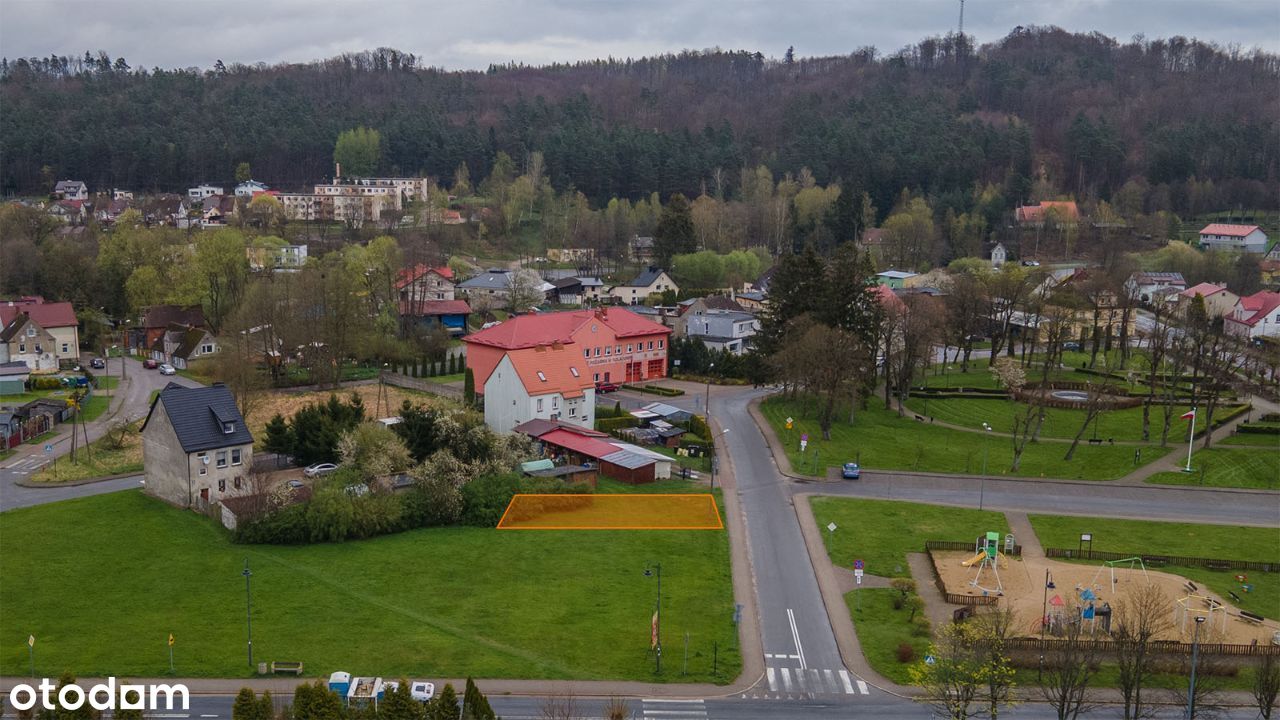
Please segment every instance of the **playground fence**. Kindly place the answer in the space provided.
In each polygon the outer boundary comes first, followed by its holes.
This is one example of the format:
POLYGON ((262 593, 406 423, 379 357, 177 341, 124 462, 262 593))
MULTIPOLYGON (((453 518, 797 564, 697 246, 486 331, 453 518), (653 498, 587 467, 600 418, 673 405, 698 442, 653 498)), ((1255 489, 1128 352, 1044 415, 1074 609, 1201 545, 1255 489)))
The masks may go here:
MULTIPOLYGON (((974 541, 962 542, 934 540, 928 540, 924 543, 926 552, 935 550, 973 552, 975 551, 975 545, 974 541)), ((1004 554, 1012 556, 1021 556, 1021 545, 1014 545, 1013 549, 1009 552, 1004 554)), ((1004 553, 1003 542, 1000 547, 1000 552, 1004 553)))
POLYGON ((992 606, 998 604, 998 597, 993 595, 965 595, 949 592, 946 587, 935 557, 932 550, 955 550, 970 551, 974 549, 972 543, 954 543, 946 541, 926 541, 926 551, 934 571, 934 581, 937 588, 947 603, 956 605, 969 606, 992 606))
MULTIPOLYGON (((1265 572, 1280 572, 1280 562, 1269 562, 1234 560, 1135 553, 1124 553, 1064 548, 1044 548, 1046 557, 1085 560, 1100 560, 1104 561, 1123 560, 1135 557, 1141 557, 1145 565, 1150 568, 1170 565, 1188 567, 1203 567, 1214 570, 1249 570, 1265 572)), ((961 549, 972 549, 971 543, 961 549)))
MULTIPOLYGON (((1113 641, 1103 639, 1074 641, 1050 638, 1011 638, 1006 641, 1006 648, 1011 651, 1029 651, 1042 652, 1047 649, 1062 648, 1062 643, 1075 642, 1085 646, 1093 646, 1101 652, 1106 653, 1115 647, 1113 641)), ((1261 643, 1254 645, 1244 644, 1202 643, 1198 644, 1202 653, 1221 656, 1280 656, 1280 645, 1261 643)), ((1153 654, 1169 654, 1188 655, 1192 652, 1192 644, 1178 641, 1161 641, 1151 641, 1150 647, 1153 654)))

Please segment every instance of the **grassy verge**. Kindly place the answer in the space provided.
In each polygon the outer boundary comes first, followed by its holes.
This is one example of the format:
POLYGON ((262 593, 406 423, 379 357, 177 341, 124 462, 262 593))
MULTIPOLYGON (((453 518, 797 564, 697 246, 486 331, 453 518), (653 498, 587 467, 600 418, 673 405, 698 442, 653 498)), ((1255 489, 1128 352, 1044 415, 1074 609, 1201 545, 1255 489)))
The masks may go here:
POLYGON ((1008 526, 1003 513, 979 510, 880 500, 816 497, 811 499, 811 505, 832 562, 840 567, 851 567, 855 559, 863 559, 867 574, 891 577, 911 577, 905 554, 923 551, 925 540, 969 541, 988 531, 1008 532, 1008 526), (834 521, 838 528, 833 533, 825 528, 834 521))
POLYGON ((1230 448, 1214 448, 1196 451, 1192 457, 1192 472, 1168 472, 1158 473, 1147 478, 1148 483, 1258 489, 1280 489, 1280 453, 1273 448, 1249 448, 1234 446, 1230 448))
MULTIPOLYGON (((1158 554, 1267 562, 1276 562, 1280 552, 1280 532, 1273 528, 1248 527, 1038 515, 1030 515, 1030 521, 1043 546, 1072 548, 1077 546, 1081 533, 1093 533, 1093 549, 1107 552, 1158 554)), ((1168 570, 1205 585, 1221 595, 1234 591, 1242 600, 1240 608, 1280 620, 1280 573, 1246 572, 1254 592, 1244 593, 1235 576, 1240 570, 1218 571, 1196 567, 1169 566, 1168 570)))
POLYGON ((647 448, 671 458, 681 467, 687 467, 693 470, 703 473, 710 473, 711 469, 711 456, 693 457, 683 457, 676 454, 674 449, 668 448, 661 446, 650 446, 647 448))
POLYGON ((298 547, 235 546, 213 521, 168 506, 138 492, 121 492, 1 513, 0 536, 27 550, 0 554, 0 602, 6 619, 0 629, 0 673, 14 676, 30 672, 25 644, 28 633, 41 639, 36 671, 51 674, 158 676, 168 672, 167 633, 174 633, 177 674, 187 676, 244 677, 245 580, 241 574, 247 557, 252 569, 254 659, 302 661, 317 676, 339 669, 379 676, 457 676, 727 683, 739 669, 726 532, 504 532, 487 528, 432 528, 356 542, 298 547), (657 585, 643 570, 662 563, 662 633, 669 659, 656 679, 648 641, 657 585), (689 675, 681 675, 685 632, 689 634, 689 675), (712 676, 713 652, 718 649, 719 675, 712 676))
MULTIPOLYGON (((43 468, 30 479, 35 482, 65 482, 126 473, 134 473, 143 471, 142 444, 141 435, 135 431, 126 435, 122 448, 112 448, 110 437, 105 437, 91 443, 87 452, 82 448, 76 451, 76 461, 72 461, 69 455, 60 458, 43 468)), ((138 428, 136 422, 132 428, 138 428)))
MULTIPOLYGON (((991 400, 968 398, 951 398, 936 400, 915 397, 908 400, 907 407, 915 413, 929 416, 939 421, 980 430, 984 422, 990 424, 997 433, 1012 433, 1014 412, 1026 406, 1009 400, 991 400)), ((1103 411, 1090 424, 1082 438, 1082 443, 1094 435, 1096 421, 1096 433, 1099 438, 1135 442, 1141 441, 1142 407, 1103 411)), ((1047 408, 1040 435, 1046 438, 1072 439, 1079 430, 1087 414, 1085 410, 1047 408)), ((1154 408, 1150 416, 1152 431, 1158 434, 1163 415, 1163 408, 1154 408)), ((1191 407, 1175 406, 1174 418, 1188 411, 1191 407)), ((1181 427, 1184 439, 1186 434, 1184 420, 1181 427)))
POLYGON ((97 419, 105 413, 109 408, 111 398, 103 395, 95 395, 86 402, 81 405, 81 413, 82 419, 86 422, 91 422, 97 419))
POLYGON ((914 662, 921 660, 927 655, 930 642, 930 625, 923 611, 917 612, 913 621, 909 608, 894 609, 893 602, 898 591, 886 588, 856 590, 845 595, 845 601, 853 619, 862 651, 868 662, 878 673, 897 683, 907 685, 911 684, 909 669, 914 662), (904 643, 913 649, 906 663, 899 660, 898 649, 904 643))
POLYGON ((1019 471, 1011 474, 1012 452, 1010 438, 993 436, 986 440, 983 435, 915 421, 910 415, 899 417, 896 412, 884 410, 881 402, 873 400, 866 411, 859 410, 854 425, 848 424, 848 405, 838 411, 829 442, 822 440, 813 404, 773 397, 761 404, 761 410, 783 443, 793 468, 800 472, 815 473, 815 450, 822 465, 833 466, 849 461, 860 461, 864 468, 950 473, 980 474, 986 464, 987 474, 1096 480, 1120 478, 1143 464, 1156 460, 1171 450, 1154 446, 1142 446, 1141 461, 1135 463, 1134 446, 1081 444, 1070 463, 1063 460, 1068 445, 1061 443, 1028 444, 1022 456, 1019 471), (798 445, 802 433, 808 433, 810 441, 808 451, 801 454, 798 445), (794 430, 784 429, 787 416, 795 418, 794 430))

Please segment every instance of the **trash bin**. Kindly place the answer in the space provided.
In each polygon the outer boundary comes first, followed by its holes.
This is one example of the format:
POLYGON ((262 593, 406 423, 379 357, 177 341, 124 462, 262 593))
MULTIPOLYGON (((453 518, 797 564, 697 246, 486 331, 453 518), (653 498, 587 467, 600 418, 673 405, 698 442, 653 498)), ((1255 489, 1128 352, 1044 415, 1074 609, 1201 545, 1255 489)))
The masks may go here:
POLYGON ((258 675, 268 675, 268 664, 265 662, 259 662, 258 665, 258 675))

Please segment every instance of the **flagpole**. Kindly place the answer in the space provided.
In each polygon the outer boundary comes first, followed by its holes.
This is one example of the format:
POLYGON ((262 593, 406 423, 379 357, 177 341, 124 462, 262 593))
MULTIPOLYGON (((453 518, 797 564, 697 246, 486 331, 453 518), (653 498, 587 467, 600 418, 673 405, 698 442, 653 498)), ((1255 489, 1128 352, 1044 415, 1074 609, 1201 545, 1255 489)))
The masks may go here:
POLYGON ((1191 461, 1194 438, 1196 418, 1196 410, 1194 407, 1191 412, 1191 423, 1189 433, 1187 461, 1185 471, 1189 473, 1192 472, 1191 461))

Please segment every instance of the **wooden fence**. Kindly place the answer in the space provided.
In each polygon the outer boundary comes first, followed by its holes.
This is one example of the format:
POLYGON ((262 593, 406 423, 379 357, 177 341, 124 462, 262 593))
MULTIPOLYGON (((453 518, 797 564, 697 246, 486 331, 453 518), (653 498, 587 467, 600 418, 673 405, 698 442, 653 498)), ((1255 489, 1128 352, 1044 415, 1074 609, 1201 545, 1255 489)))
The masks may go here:
POLYGON ((461 388, 428 381, 423 379, 414 378, 398 373, 385 373, 385 383, 394 386, 418 391, 458 400, 463 399, 463 392, 461 388))
MULTIPOLYGON (((1115 647, 1114 641, 1106 639, 1078 640, 1067 640, 1052 638, 1011 638, 1005 641, 1007 649, 1013 651, 1031 651, 1039 653, 1061 647, 1063 643, 1076 643, 1086 647, 1091 646, 1103 653, 1112 652, 1115 647)), ((1280 645, 1261 643, 1255 645, 1216 643, 1200 643, 1200 652, 1208 655, 1229 656, 1280 656, 1280 645)), ((1178 641, 1162 641, 1151 641, 1149 646, 1153 654, 1176 655, 1189 655, 1192 650, 1192 644, 1178 641)))
POLYGON ((1149 567, 1158 567, 1169 565, 1188 567, 1202 567, 1214 570, 1249 570, 1265 572, 1280 572, 1280 562, 1265 562, 1136 553, 1124 553, 1090 550, 1081 550, 1065 548, 1045 548, 1045 557, 1084 560, 1100 560, 1104 561, 1123 560, 1135 557, 1141 557, 1144 564, 1149 567))

